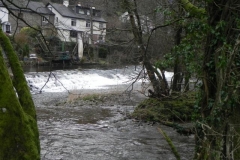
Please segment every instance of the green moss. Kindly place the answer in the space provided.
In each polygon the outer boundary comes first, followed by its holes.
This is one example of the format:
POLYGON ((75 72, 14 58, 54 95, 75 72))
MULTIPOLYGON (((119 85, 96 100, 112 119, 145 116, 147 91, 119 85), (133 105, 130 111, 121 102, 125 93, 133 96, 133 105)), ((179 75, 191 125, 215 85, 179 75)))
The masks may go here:
POLYGON ((203 8, 199 8, 194 5, 188 0, 180 0, 181 3, 184 9, 188 12, 193 16, 201 18, 202 17, 205 15, 206 15, 206 10, 203 8))
POLYGON ((20 103, 23 108, 24 112, 26 112, 26 113, 34 118, 36 118, 36 113, 34 103, 31 96, 28 85, 25 78, 24 73, 22 69, 21 65, 18 58, 8 37, 3 33, 1 29, 0 30, 0 43, 2 47, 5 52, 9 62, 14 78, 13 84, 18 94, 20 103))
POLYGON ((37 130, 37 126, 36 121, 32 119, 32 118, 21 111, 16 112, 12 112, 8 110, 4 113, 0 113, 0 138, 1 142, 0 149, 0 159, 15 160, 25 160, 40 159, 40 149, 38 143, 39 143, 38 139, 38 135, 35 134, 37 130))
MULTIPOLYGON (((31 100, 28 104, 29 101, 25 100, 25 107, 20 103, 19 99, 16 95, 10 76, 7 70, 6 64, 4 62, 1 51, 0 54, 0 85, 1 83, 0 90, 0 143, 1 141, 0 150, 0 160, 40 160, 40 148, 39 137, 36 119, 32 115, 25 112, 24 108, 32 107, 31 104, 31 100)), ((5 41, 1 36, 1 30, 0 33, 0 42, 2 46, 5 45, 5 41)), ((24 93, 25 87, 19 90, 24 93)), ((24 95, 23 98, 27 98, 24 95)), ((19 85, 22 86, 22 84, 19 85)))
POLYGON ((82 97, 81 98, 82 100, 87 101, 102 101, 103 100, 101 95, 97 94, 88 94, 90 95, 85 95, 82 97))
POLYGON ((195 99, 193 95, 189 94, 188 96, 185 96, 174 99, 166 99, 160 100, 152 98, 147 99, 140 103, 135 110, 132 115, 134 118, 141 119, 147 121, 166 121, 170 120, 179 121, 187 121, 191 120, 191 116, 193 111, 193 107, 195 103, 195 99))
POLYGON ((172 152, 177 160, 180 160, 181 159, 179 154, 175 146, 169 136, 160 128, 158 128, 159 132, 162 134, 169 145, 172 151, 172 152))

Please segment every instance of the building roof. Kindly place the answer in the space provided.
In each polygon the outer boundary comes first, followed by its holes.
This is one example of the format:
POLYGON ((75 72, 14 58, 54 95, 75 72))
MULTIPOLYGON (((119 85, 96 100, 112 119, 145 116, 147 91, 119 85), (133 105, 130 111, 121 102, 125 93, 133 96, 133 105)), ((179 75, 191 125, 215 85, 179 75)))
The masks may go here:
POLYGON ((54 16, 54 13, 49 10, 44 4, 45 3, 40 2, 36 2, 30 1, 28 6, 31 10, 36 11, 39 13, 46 14, 53 14, 54 16))
MULTIPOLYGON (((84 15, 75 13, 73 9, 71 7, 67 7, 62 4, 54 3, 50 3, 52 2, 48 3, 49 4, 60 14, 64 17, 66 17, 78 19, 90 20, 91 17, 88 15, 84 15)), ((102 22, 106 23, 105 19, 101 17, 93 16, 92 19, 94 21, 102 22)))
POLYGON ((54 15, 54 13, 49 10, 44 4, 45 3, 39 2, 30 1, 24 0, 13 0, 12 2, 6 1, 5 2, 4 0, 4 4, 3 3, 1 0, 0 3, 0 7, 6 7, 3 5, 7 5, 6 9, 7 8, 14 10, 21 10, 23 12, 30 12, 34 11, 38 13, 43 14, 54 15))

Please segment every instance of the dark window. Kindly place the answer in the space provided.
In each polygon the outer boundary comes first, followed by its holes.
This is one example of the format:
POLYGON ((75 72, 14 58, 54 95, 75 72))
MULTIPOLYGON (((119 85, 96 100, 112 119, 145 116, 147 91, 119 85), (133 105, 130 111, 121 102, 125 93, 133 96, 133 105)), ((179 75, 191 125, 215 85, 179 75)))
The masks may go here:
POLYGON ((71 25, 74 26, 76 26, 76 20, 74 19, 71 20, 71 25))
POLYGON ((83 9, 79 9, 79 14, 85 14, 83 9))
POLYGON ((91 26, 90 21, 86 21, 86 27, 90 27, 91 26))
POLYGON ((93 16, 100 17, 101 17, 101 12, 99 11, 93 10, 93 16))
POLYGON ((10 33, 10 25, 6 25, 6 33, 10 33))
POLYGON ((42 22, 47 23, 48 23, 48 17, 42 16, 42 22))
POLYGON ((70 37, 72 37, 76 38, 77 36, 77 31, 73 30, 71 30, 70 33, 70 37))

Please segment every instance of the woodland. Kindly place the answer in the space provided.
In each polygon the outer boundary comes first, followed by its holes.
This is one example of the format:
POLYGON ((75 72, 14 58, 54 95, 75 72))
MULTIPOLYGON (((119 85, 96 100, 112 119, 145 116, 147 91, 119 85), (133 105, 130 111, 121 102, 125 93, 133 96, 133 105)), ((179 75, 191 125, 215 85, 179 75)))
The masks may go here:
MULTIPOLYGON (((181 130, 183 134, 195 134, 195 147, 194 160, 223 160, 240 159, 239 143, 240 123, 239 117, 240 113, 239 96, 240 79, 239 75, 240 59, 239 45, 240 23, 240 1, 236 0, 134 0, 89 0, 80 3, 95 6, 103 11, 102 15, 108 21, 107 28, 107 46, 125 46, 126 50, 122 54, 130 59, 136 59, 143 67, 142 72, 151 83, 152 88, 149 92, 149 99, 144 102, 137 107, 139 113, 135 112, 135 118, 140 114, 145 115, 146 119, 158 122, 181 130), (180 116, 170 117, 165 117, 167 109, 176 112, 180 115, 186 114, 185 120, 195 125, 191 128, 184 128, 174 123, 180 116), (174 75, 170 83, 165 78, 165 71, 173 71, 174 75), (127 21, 123 23, 118 17, 127 12, 127 21)), ((0 139, 0 159, 40 159, 40 148, 36 118, 36 113, 33 101, 19 61, 11 42, 4 33, 0 30, 0 42, 1 50, 5 52, 13 75, 10 75, 2 54, 0 54, 0 139)), ((173 144, 169 141, 176 158, 181 159, 174 148, 173 144)), ((70 5, 80 2, 71 0, 70 5)))

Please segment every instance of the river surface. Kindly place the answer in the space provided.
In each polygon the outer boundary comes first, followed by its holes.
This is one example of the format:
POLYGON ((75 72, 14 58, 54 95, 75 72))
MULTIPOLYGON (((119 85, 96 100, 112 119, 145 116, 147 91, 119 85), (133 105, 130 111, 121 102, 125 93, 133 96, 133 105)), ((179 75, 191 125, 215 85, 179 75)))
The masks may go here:
MULTIPOLYGON (((147 82, 141 79, 139 79, 132 88, 131 84, 142 68, 133 66, 111 69, 84 69, 74 68, 62 70, 54 70, 52 75, 48 72, 43 71, 25 72, 25 75, 31 89, 36 106, 40 136, 41 148, 41 159, 44 160, 160 160, 175 160, 170 148, 165 140, 158 130, 158 127, 165 131, 172 140, 183 160, 191 159, 194 152, 194 136, 185 137, 178 134, 171 128, 157 124, 152 124, 134 120, 127 117, 133 111, 135 106, 147 97, 139 93, 142 92, 142 87, 146 87, 147 82), (90 101, 75 100, 73 95, 80 97, 95 94, 102 97, 102 101, 88 100, 90 101)), ((172 73, 168 73, 168 79, 172 73)))

